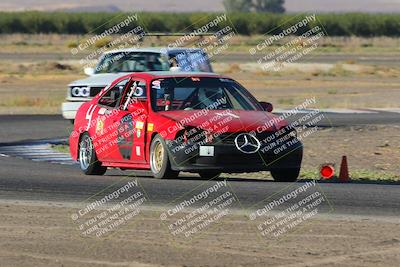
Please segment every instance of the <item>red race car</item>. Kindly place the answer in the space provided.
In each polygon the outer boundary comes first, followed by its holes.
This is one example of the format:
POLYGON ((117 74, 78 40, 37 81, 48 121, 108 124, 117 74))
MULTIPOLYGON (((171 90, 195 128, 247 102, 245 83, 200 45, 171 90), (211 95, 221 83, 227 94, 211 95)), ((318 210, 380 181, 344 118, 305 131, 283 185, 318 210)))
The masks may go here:
POLYGON ((197 172, 204 178, 215 178, 222 172, 233 173, 269 170, 276 181, 295 181, 299 175, 303 151, 302 143, 298 140, 296 130, 281 117, 272 114, 272 105, 265 102, 259 102, 242 86, 232 79, 212 73, 154 72, 147 73, 133 73, 119 78, 105 88, 92 100, 82 105, 77 113, 73 132, 70 137, 70 150, 73 159, 78 161, 83 172, 89 175, 103 175, 109 167, 127 169, 151 170, 155 178, 176 178, 180 171, 197 172))

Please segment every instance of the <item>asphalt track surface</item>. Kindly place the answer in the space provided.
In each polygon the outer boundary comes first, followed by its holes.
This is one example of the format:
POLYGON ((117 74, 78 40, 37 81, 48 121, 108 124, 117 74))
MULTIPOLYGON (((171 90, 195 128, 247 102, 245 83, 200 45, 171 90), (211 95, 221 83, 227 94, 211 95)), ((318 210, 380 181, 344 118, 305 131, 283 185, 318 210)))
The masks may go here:
MULTIPOLYGON (((31 140, 57 138, 64 138, 69 135, 72 129, 72 124, 63 119, 61 115, 0 115, 0 144, 25 140, 31 140)), ((370 113, 356 113, 352 114, 330 113, 324 113, 324 118, 316 124, 322 127, 333 127, 352 126, 363 125, 386 124, 400 124, 400 113, 380 111, 382 112, 370 113)), ((305 114, 297 114, 288 118, 289 121, 294 121, 305 114)))
MULTIPOLYGON (((157 206, 165 206, 197 187, 205 187, 215 185, 215 181, 202 180, 194 176, 183 175, 179 179, 167 180, 159 180, 151 178, 147 172, 123 172, 119 170, 111 170, 104 176, 84 176, 76 165, 61 165, 44 162, 39 162, 11 157, 0 156, 0 199, 18 200, 34 200, 51 202, 56 201, 81 202, 106 188, 122 181, 137 179, 147 194, 151 204, 157 206)), ((362 215, 370 217, 382 216, 395 218, 400 216, 400 186, 392 184, 368 184, 352 183, 346 184, 318 183, 318 190, 326 196, 332 208, 329 213, 341 215, 362 215)), ((65 137, 72 127, 69 123, 65 121, 59 116, 0 116, 1 143, 48 138, 65 137)), ((299 182, 294 184, 286 183, 277 183, 266 181, 231 178, 227 181, 241 203, 241 208, 247 209, 280 191, 288 189, 293 190, 305 184, 305 182, 299 182)))

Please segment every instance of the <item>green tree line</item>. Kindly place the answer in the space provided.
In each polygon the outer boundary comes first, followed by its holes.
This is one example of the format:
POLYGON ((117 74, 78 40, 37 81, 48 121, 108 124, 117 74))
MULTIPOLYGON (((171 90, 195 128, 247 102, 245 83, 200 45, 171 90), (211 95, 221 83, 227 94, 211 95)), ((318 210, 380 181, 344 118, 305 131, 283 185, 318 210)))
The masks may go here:
MULTIPOLYGON (((130 14, 122 13, 65 13, 57 12, 53 13, 39 12, 0 12, 0 33, 51 33, 74 34, 101 33, 125 19, 130 14)), ((361 36, 365 37, 380 36, 400 36, 400 14, 375 14, 353 13, 346 13, 342 14, 317 14, 318 21, 312 22, 308 26, 322 25, 329 36, 361 36)), ((214 13, 139 13, 137 21, 131 22, 128 26, 121 28, 120 33, 125 33, 140 25, 148 32, 190 32, 210 21, 220 14, 214 13)), ((253 34, 278 33, 289 25, 287 21, 294 23, 307 15, 289 14, 255 13, 228 13, 227 20, 220 23, 213 30, 229 25, 233 25, 239 34, 249 35, 253 34)))
POLYGON ((223 0, 223 4, 225 8, 228 12, 264 12, 281 13, 285 12, 284 4, 285 0, 223 0))

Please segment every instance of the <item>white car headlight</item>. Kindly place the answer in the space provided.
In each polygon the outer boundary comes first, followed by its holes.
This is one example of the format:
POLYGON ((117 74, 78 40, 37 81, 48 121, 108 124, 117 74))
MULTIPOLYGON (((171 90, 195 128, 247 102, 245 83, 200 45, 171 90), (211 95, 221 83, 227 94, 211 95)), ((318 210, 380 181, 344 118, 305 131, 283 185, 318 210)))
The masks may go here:
POLYGON ((72 87, 71 90, 71 95, 75 97, 89 97, 90 95, 90 88, 88 87, 72 87))

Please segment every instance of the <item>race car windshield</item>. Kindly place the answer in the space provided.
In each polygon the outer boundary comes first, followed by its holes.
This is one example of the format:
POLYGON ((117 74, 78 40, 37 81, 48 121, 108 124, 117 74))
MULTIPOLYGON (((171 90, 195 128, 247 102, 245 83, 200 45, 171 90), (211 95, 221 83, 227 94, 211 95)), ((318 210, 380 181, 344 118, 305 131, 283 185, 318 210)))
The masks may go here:
POLYGON ((223 110, 227 109, 232 110, 260 110, 259 104, 252 95, 249 94, 244 88, 234 81, 229 79, 211 78, 195 78, 173 78, 153 80, 151 86, 151 103, 154 111, 185 110, 197 110, 202 109, 223 110))
POLYGON ((158 71, 165 71, 169 70, 169 64, 168 59, 166 56, 159 53, 127 52, 123 52, 119 53, 113 53, 107 54, 102 58, 97 66, 96 65, 95 73, 107 73, 130 72, 135 72, 158 71))

